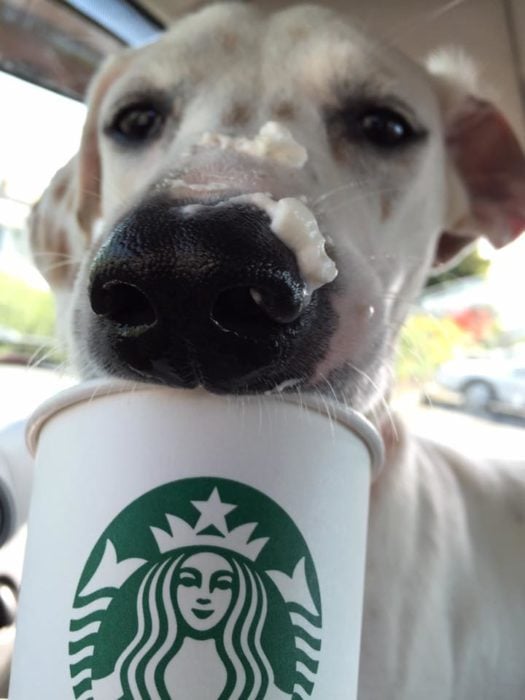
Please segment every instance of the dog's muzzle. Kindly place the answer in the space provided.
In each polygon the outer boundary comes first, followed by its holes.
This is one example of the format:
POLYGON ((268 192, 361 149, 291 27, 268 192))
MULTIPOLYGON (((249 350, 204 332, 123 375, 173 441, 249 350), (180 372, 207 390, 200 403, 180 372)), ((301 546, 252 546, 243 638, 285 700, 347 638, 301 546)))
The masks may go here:
POLYGON ((89 341, 92 356, 113 374, 188 387, 201 385, 213 391, 235 393, 266 390, 293 379, 306 380, 324 353, 333 319, 327 291, 322 289, 307 297, 294 254, 272 232, 268 216, 255 206, 224 201, 191 204, 157 196, 133 210, 118 222, 92 263, 89 293, 94 314, 89 341))

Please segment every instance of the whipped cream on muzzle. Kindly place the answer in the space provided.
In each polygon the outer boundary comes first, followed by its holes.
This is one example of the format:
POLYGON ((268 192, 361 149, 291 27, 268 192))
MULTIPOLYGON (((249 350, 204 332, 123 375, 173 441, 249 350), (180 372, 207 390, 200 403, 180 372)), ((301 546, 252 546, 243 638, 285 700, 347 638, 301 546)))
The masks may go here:
POLYGON ((293 197, 287 197, 276 201, 267 194, 261 193, 252 193, 228 199, 228 203, 241 203, 252 204, 265 211, 270 219, 270 228, 279 239, 294 253, 301 276, 305 285, 306 296, 310 296, 318 288, 333 281, 338 273, 335 263, 328 255, 325 248, 326 241, 319 228, 316 218, 309 208, 300 199, 293 197))
POLYGON ((292 168, 302 168, 308 157, 306 148, 297 142, 287 128, 275 121, 269 121, 261 127, 256 136, 252 139, 245 137, 234 137, 215 132, 204 132, 198 144, 200 146, 217 147, 221 149, 232 149, 251 156, 271 160, 292 168))
MULTIPOLYGON (((295 197, 287 197, 275 200, 269 193, 257 192, 228 198, 215 206, 233 203, 251 204, 263 210, 270 219, 270 228, 279 239, 294 253, 305 288, 305 294, 307 298, 318 288, 333 281, 338 273, 335 263, 328 255, 325 248, 326 241, 320 230, 315 216, 302 199, 295 197)), ((254 138, 228 136, 217 132, 205 132, 197 145, 204 147, 235 150, 253 157, 272 161, 288 167, 298 169, 303 167, 308 157, 306 148, 296 141, 289 130, 278 122, 270 121, 263 125, 254 138)), ((231 187, 231 182, 226 186, 220 183, 187 183, 183 180, 174 180, 171 186, 204 191, 218 191, 231 187)), ((189 215, 207 204, 195 203, 183 208, 189 215)))

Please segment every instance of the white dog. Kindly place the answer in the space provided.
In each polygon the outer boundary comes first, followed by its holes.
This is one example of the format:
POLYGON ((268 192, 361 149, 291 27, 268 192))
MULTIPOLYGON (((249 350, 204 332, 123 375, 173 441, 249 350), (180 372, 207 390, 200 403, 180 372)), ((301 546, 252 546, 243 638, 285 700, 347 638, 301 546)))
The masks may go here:
POLYGON ((32 237, 36 259, 56 292, 60 318, 68 332, 72 356, 83 376, 114 375, 226 393, 281 391, 326 391, 374 417, 386 443, 387 462, 372 491, 359 700, 524 700, 525 691, 525 468, 472 464, 449 451, 409 437, 400 424, 395 432, 382 407, 388 394, 392 350, 400 325, 432 266, 451 259, 481 231, 498 247, 513 239, 525 226, 525 159, 499 110, 480 96, 475 75, 464 60, 440 55, 423 67, 363 35, 333 12, 307 5, 266 17, 250 6, 217 4, 183 19, 154 44, 126 52, 105 64, 90 89, 88 115, 79 155, 58 174, 34 214, 32 237))

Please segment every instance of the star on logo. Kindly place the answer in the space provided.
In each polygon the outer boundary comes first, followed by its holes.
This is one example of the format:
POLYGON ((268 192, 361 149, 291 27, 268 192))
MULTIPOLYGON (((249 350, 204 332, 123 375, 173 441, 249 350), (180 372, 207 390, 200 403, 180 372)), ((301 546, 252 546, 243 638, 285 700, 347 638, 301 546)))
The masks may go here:
POLYGON ((210 526, 215 527, 225 538, 229 532, 226 522, 226 515, 236 508, 236 505, 222 502, 217 487, 215 487, 209 497, 207 501, 191 501, 192 504, 201 514, 197 523, 194 529, 198 534, 210 526))

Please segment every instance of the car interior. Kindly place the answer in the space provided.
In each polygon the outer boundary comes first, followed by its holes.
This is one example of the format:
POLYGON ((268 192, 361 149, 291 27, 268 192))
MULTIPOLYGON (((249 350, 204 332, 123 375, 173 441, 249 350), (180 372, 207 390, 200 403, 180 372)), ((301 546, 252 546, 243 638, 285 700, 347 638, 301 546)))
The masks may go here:
MULTIPOLYGON (((65 368, 64 355, 52 338, 53 312, 48 290, 31 265, 24 222, 45 185, 45 175, 31 187, 23 174, 45 160, 43 174, 57 169, 75 152, 85 112, 82 104, 90 81, 105 58, 127 47, 138 47, 154 40, 181 17, 210 3, 205 0, 2 0, 0 7, 0 105, 0 206, 0 429, 25 418, 44 398, 76 381, 65 368), (46 113, 36 93, 54 99, 46 113), (20 304, 25 303, 32 320, 24 325, 20 304), (16 136, 16 152, 2 165, 3 152, 13 151, 16 136), (65 144, 56 142, 62 129, 65 144), (27 90, 26 102, 16 101, 27 90)), ((523 240, 498 253, 482 242, 458 270, 450 270, 430 282, 407 323, 400 345, 398 406, 422 435, 440 434, 456 445, 467 439, 482 452, 490 448, 503 454, 525 454, 525 325, 523 313, 525 246, 523 240), (478 439, 480 428, 487 439, 483 445, 478 439)), ((474 58, 492 97, 507 117, 523 145, 525 139, 525 4, 522 0, 331 0, 323 3, 353 15, 360 26, 419 60, 441 47, 459 47, 474 58)), ((22 572, 25 532, 24 528, 0 548, 0 698, 7 698, 11 655, 16 631, 17 598, 22 572)), ((244 0, 269 11, 295 3, 283 0, 244 0)))

